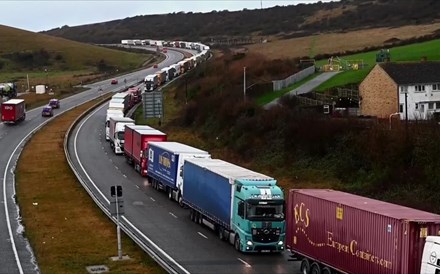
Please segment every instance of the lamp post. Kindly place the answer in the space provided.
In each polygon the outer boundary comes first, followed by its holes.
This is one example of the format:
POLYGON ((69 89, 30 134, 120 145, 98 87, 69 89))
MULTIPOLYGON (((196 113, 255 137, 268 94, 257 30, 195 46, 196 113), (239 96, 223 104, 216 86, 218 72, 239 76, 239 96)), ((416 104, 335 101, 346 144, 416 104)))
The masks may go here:
POLYGON ((243 67, 243 89, 244 101, 246 101, 246 67, 243 67))

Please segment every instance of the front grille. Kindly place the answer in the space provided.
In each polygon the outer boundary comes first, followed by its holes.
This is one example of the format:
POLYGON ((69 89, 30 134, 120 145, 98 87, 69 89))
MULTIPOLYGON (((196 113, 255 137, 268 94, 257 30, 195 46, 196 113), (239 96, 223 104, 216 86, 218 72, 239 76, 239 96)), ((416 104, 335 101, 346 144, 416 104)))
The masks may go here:
POLYGON ((273 228, 266 228, 260 229, 254 229, 252 233, 252 241, 261 243, 265 243, 278 242, 279 240, 279 233, 277 233, 277 229, 273 228))

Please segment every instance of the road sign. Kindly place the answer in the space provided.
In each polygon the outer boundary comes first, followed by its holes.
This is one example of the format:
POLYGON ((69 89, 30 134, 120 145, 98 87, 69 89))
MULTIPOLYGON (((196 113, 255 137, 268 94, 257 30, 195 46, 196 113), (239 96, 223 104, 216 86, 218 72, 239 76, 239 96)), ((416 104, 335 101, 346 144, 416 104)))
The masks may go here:
POLYGON ((154 91, 152 92, 146 92, 142 93, 143 110, 144 116, 145 119, 152 118, 158 118, 162 119, 164 118, 163 111, 163 93, 160 91, 154 91))
POLYGON ((116 198, 118 199, 117 202, 115 198, 115 200, 110 202, 110 206, 109 209, 112 217, 113 216, 122 215, 125 213, 124 206, 124 202, 122 199, 116 198))
POLYGON ((114 196, 121 197, 122 197, 122 186, 118 185, 116 186, 111 186, 111 197, 116 197, 114 196))

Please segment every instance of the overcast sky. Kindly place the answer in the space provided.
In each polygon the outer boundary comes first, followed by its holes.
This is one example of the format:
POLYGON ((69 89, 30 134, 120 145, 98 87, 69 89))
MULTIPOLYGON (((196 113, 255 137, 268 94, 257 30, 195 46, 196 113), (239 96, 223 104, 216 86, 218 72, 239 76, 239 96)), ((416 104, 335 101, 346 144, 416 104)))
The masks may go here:
MULTIPOLYGON (((266 8, 276 6, 295 5, 299 3, 307 3, 318 2, 315 0, 293 0, 289 1, 267 0, 248 0, 244 1, 232 0, 208 0, 188 1, 184 0, 170 1, 165 0, 109 1, 82 1, 78 0, 62 1, 51 0, 45 1, 24 1, 20 0, 12 1, 6 1, 0 0, 0 24, 30 31, 39 31, 48 30, 66 25, 74 26, 116 20, 139 15, 164 14, 182 11, 187 12, 205 12, 227 10, 232 11, 241 10, 245 8, 252 9, 266 8)), ((322 2, 328 2, 331 0, 322 0, 322 2)))

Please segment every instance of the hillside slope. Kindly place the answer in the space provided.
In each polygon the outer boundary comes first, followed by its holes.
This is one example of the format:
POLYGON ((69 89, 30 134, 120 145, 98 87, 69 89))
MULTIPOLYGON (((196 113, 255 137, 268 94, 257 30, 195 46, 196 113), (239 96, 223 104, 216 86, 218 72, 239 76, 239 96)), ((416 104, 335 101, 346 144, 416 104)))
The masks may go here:
POLYGON ((208 13, 174 13, 170 14, 138 16, 124 19, 73 27, 65 26, 44 32, 51 35, 89 43, 115 43, 127 38, 140 39, 181 39, 193 41, 209 41, 227 37, 238 37, 245 38, 250 36, 287 38, 305 36, 325 32, 336 32, 378 27, 393 27, 432 23, 439 19, 440 1, 432 0, 343 0, 336 2, 292 5, 288 6, 230 12, 226 11, 212 11, 208 13))

